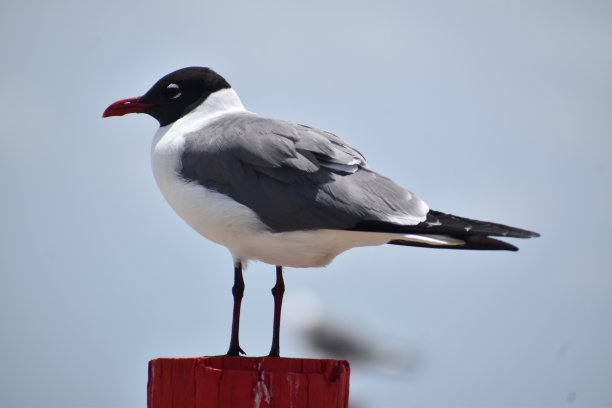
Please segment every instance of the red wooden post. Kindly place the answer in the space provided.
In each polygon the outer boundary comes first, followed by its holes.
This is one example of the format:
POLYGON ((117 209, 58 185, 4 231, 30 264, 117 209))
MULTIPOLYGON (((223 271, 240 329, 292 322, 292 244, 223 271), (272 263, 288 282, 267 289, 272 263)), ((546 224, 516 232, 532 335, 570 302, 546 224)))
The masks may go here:
POLYGON ((164 358, 149 361, 148 400, 148 408, 283 408, 287 407, 304 408, 348 408, 350 366, 346 360, 257 357, 220 357, 164 358))

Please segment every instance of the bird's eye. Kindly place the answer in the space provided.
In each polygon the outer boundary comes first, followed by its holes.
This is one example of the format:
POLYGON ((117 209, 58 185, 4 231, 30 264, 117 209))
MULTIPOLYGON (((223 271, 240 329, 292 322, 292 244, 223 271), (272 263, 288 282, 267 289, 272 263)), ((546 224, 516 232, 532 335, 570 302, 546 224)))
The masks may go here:
POLYGON ((181 94, 180 87, 176 84, 172 83, 167 86, 165 91, 166 95, 169 99, 176 99, 180 97, 182 93, 181 94))

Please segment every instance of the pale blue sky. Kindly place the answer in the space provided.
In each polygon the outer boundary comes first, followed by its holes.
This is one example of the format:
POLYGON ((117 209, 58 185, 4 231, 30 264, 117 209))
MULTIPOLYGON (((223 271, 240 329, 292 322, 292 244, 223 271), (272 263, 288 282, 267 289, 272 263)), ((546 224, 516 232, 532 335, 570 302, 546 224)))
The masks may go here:
MULTIPOLYGON (((612 255, 609 246, 612 223, 612 3, 604 1, 501 1, 257 2, 155 1, 56 2, 6 1, 0 2, 0 48, 2 52, 0 183, 2 189, 0 255, 0 407, 144 407, 147 361, 154 357, 217 354, 226 351, 230 328, 232 267, 228 251, 199 237, 173 213, 158 191, 150 171, 149 148, 157 122, 144 115, 101 120, 101 113, 113 100, 142 94, 162 75, 187 65, 211 66, 230 81, 249 109, 270 117, 297 121, 338 133, 366 155, 371 167, 419 194, 435 209, 537 230, 543 238, 516 242, 522 250, 515 254, 439 251, 389 246, 354 250, 340 256, 329 268, 286 271, 287 296, 306 290, 316 294, 329 310, 406 343, 422 356, 418 369, 404 376, 389 377, 354 368, 351 393, 364 406, 412 406, 579 407, 612 406, 612 255)), ((271 336, 273 267, 254 263, 247 271, 241 336, 244 348, 253 356, 267 353, 271 336)), ((286 326, 281 351, 290 357, 307 354, 286 326)))

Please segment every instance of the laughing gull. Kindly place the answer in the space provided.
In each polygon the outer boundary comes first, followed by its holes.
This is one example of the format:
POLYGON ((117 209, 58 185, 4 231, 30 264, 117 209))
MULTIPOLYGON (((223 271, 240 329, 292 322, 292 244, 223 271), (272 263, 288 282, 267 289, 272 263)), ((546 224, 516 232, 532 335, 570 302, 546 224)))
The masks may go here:
POLYGON ((431 210, 422 199, 383 176, 367 168, 364 156, 336 135, 304 125, 265 118, 246 110, 238 96, 225 79, 207 67, 187 67, 164 76, 143 96, 116 101, 104 111, 103 117, 119 116, 131 113, 147 113, 161 124, 153 138, 151 159, 154 176, 163 195, 170 205, 189 225, 206 238, 228 248, 234 261, 233 320, 228 356, 244 354, 239 343, 239 318, 244 286, 242 271, 248 260, 257 260, 276 266, 276 283, 272 291, 274 298, 273 339, 269 356, 279 356, 279 328, 284 285, 282 267, 318 267, 327 265, 339 254, 351 248, 386 244, 438 248, 517 251, 515 246, 490 237, 530 238, 540 236, 534 232, 494 223, 474 220, 431 210))

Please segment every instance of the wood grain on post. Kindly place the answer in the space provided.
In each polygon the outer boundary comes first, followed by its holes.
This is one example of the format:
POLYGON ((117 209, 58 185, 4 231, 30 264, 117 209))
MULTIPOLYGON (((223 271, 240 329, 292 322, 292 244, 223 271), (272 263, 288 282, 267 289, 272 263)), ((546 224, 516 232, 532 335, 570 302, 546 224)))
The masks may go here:
POLYGON ((348 408, 350 366, 345 360, 260 357, 220 357, 164 358, 149 361, 148 400, 148 408, 283 408, 287 407, 304 408, 348 408))

